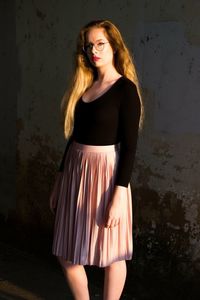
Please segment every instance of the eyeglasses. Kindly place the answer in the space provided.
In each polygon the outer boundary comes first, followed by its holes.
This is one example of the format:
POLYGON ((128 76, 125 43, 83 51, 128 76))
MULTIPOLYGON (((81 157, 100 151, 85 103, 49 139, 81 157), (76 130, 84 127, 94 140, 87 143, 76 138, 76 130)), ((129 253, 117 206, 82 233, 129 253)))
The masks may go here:
POLYGON ((87 53, 91 51, 92 51, 94 45, 94 48, 98 51, 103 51, 105 44, 110 43, 108 42, 97 42, 93 44, 91 43, 87 44, 83 47, 83 51, 87 53))

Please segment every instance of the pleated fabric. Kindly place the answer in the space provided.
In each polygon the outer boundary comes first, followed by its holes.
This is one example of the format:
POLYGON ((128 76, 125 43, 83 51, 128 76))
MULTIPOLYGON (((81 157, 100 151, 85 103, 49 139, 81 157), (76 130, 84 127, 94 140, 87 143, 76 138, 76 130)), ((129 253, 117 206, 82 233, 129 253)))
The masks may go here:
POLYGON ((133 249, 132 234, 132 200, 130 184, 128 186, 126 196, 123 200, 120 209, 121 213, 120 222, 116 227, 106 229, 105 224, 107 207, 112 198, 114 187, 120 148, 119 145, 95 146, 80 144, 73 141, 68 150, 65 160, 64 171, 58 178, 60 182, 57 189, 58 201, 56 210, 52 251, 54 255, 59 256, 74 264, 87 265, 95 265, 101 267, 107 266, 114 262, 122 260, 131 260, 133 249))

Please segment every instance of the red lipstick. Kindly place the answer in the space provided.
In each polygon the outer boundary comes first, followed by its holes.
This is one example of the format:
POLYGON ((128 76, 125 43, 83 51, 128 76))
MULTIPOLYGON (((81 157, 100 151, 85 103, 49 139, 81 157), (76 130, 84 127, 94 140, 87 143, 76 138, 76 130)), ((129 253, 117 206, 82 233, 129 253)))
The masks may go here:
POLYGON ((96 56, 92 56, 92 61, 96 62, 96 60, 97 62, 100 58, 96 56))

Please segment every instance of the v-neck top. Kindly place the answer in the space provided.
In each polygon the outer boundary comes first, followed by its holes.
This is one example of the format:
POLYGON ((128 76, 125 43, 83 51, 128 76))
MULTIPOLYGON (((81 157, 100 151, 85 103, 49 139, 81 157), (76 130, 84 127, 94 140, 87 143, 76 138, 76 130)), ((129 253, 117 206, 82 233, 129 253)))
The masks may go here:
POLYGON ((119 159, 115 184, 118 185, 127 187, 130 181, 132 173, 136 150, 138 135, 139 122, 141 110, 141 106, 139 96, 135 84, 126 77, 122 76, 105 92, 90 102, 83 101, 82 96, 78 101, 75 108, 74 122, 74 126, 72 134, 67 144, 60 166, 59 171, 63 172, 65 156, 72 141, 75 141, 82 144, 93 145, 111 145, 120 143, 119 159))

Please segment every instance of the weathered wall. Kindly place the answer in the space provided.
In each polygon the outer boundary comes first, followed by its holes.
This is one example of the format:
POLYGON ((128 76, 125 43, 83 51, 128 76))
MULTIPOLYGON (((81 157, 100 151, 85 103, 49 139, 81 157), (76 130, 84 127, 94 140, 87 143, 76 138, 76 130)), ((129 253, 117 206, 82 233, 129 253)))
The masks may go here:
MULTIPOLYGON (((134 189, 135 241, 135 256, 138 260, 138 272, 146 271, 146 260, 155 262, 155 257, 167 262, 165 272, 170 272, 172 265, 176 265, 180 272, 188 269, 190 274, 195 271, 199 271, 200 250, 200 188, 199 184, 200 170, 199 156, 200 152, 200 120, 199 116, 200 104, 200 1, 196 0, 163 0, 103 1, 78 0, 74 2, 61 0, 35 1, 16 0, 16 40, 13 47, 17 49, 17 58, 11 54, 14 65, 20 66, 17 99, 12 89, 9 97, 13 99, 10 120, 5 131, 2 138, 10 148, 1 149, 1 164, 8 160, 10 169, 15 169, 14 153, 17 153, 17 183, 16 212, 21 222, 48 230, 52 227, 52 219, 48 209, 48 197, 51 183, 65 146, 60 121, 59 104, 72 70, 72 58, 77 34, 81 26, 93 18, 108 18, 118 25, 129 47, 134 53, 142 87, 146 114, 144 127, 140 135, 132 183, 134 189), (17 119, 17 148, 10 136, 15 133, 14 125, 17 119)), ((4 193, 0 211, 5 216, 9 216, 14 203, 14 196, 6 198, 4 193)), ((5 185, 12 186, 14 178, 7 176, 5 185)), ((4 104, 6 116, 11 105, 9 101, 4 104)), ((161 267, 157 266, 157 271, 161 271, 161 267)))
POLYGON ((200 120, 198 116, 200 91, 200 1, 145 1, 143 19, 138 22, 134 32, 134 43, 140 68, 140 74, 144 92, 144 98, 146 110, 146 118, 145 127, 142 133, 138 150, 138 157, 135 167, 135 182, 138 196, 136 213, 137 217, 138 234, 141 235, 141 243, 145 245, 150 255, 166 255, 172 258, 176 257, 181 268, 185 268, 189 271, 199 269, 200 251, 200 188, 199 184, 200 120), (190 266, 184 263, 189 260, 190 266))

